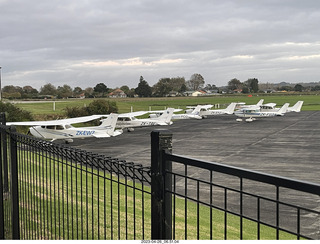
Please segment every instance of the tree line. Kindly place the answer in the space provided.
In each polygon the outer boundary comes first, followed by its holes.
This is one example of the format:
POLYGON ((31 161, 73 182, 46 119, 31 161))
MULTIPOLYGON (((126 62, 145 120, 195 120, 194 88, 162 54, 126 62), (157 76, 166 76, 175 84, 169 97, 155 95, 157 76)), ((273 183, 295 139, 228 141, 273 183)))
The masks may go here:
MULTIPOLYGON (((50 97, 61 98, 84 97, 90 98, 103 97, 108 97, 111 92, 118 89, 122 91, 129 97, 140 96, 138 97, 166 96, 171 92, 181 94, 188 90, 197 90, 203 88, 205 83, 204 78, 199 74, 193 74, 187 82, 184 77, 168 78, 161 78, 152 88, 145 79, 141 75, 137 88, 130 88, 126 85, 115 88, 110 88, 104 83, 99 83, 93 87, 88 87, 84 89, 78 86, 73 88, 67 84, 57 87, 50 83, 46 84, 41 87, 39 91, 31 86, 27 85, 23 87, 10 85, 2 87, 2 98, 14 99, 43 98, 50 97)), ((216 87, 213 85, 208 85, 209 88, 216 87)))
MULTIPOLYGON (((54 98, 74 98, 84 97, 89 98, 108 97, 110 93, 118 89, 124 92, 127 97, 133 97, 137 96, 142 97, 154 97, 177 96, 183 96, 188 91, 197 91, 201 90, 206 92, 208 91, 216 93, 253 93, 262 92, 257 78, 251 78, 243 82, 235 78, 231 79, 225 87, 218 87, 213 84, 206 84, 202 74, 194 73, 188 81, 184 77, 162 78, 154 85, 150 86, 146 80, 141 75, 137 88, 130 88, 125 85, 118 88, 108 88, 105 83, 99 83, 93 87, 88 87, 84 89, 78 86, 73 88, 66 84, 62 86, 57 87, 50 83, 43 85, 38 92, 38 90, 28 85, 23 87, 10 85, 3 87, 2 91, 2 97, 9 99, 17 99, 54 98)), ((276 90, 297 91, 304 91, 307 89, 300 84, 296 84, 294 87, 290 86, 275 87, 276 90)), ((320 86, 309 88, 309 90, 320 90, 320 86)))

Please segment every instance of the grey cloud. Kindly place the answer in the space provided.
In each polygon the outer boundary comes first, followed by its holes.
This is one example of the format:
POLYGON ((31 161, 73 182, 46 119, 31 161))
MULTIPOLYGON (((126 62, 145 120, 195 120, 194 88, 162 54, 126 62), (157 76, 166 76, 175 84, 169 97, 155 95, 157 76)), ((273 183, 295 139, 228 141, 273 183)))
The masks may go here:
POLYGON ((135 1, 93 0, 89 1, 79 0, 60 1, 36 0, 25 1, 19 0, 0 0, 0 32, 0 66, 2 66, 3 80, 6 84, 22 85, 27 81, 40 87, 48 81, 58 86, 70 81, 76 86, 86 87, 90 83, 106 82, 109 87, 125 85, 136 87, 141 74, 149 83, 153 84, 163 77, 184 76, 188 79, 194 72, 201 73, 208 82, 224 85, 232 78, 246 79, 253 76, 262 81, 284 81, 293 82, 319 80, 319 71, 314 67, 319 67, 319 42, 320 2, 316 1, 285 0, 281 1, 269 0, 262 1, 238 0, 223 1, 213 0, 156 1, 146 0, 135 1), (128 65, 127 61, 140 59, 138 63, 128 65), (179 60, 179 62, 158 62, 162 60, 179 60), (85 65, 89 63, 95 63, 100 65, 85 65))

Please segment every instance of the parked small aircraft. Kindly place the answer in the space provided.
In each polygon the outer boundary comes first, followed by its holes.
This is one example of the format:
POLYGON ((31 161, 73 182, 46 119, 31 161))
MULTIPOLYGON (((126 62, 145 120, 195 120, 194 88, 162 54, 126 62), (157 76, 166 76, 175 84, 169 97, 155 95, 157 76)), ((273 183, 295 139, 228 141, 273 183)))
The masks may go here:
POLYGON ((118 118, 118 114, 110 114, 99 126, 85 127, 74 127, 70 124, 82 123, 105 117, 105 115, 95 115, 73 118, 63 119, 59 120, 39 121, 15 122, 7 122, 7 125, 28 126, 32 126, 28 129, 32 135, 38 138, 46 139, 50 139, 52 141, 60 139, 64 139, 67 143, 72 142, 74 138, 81 138, 92 137, 101 138, 115 136, 122 134, 122 130, 115 130, 115 126, 118 118))
MULTIPOLYGON (((275 106, 277 105, 274 103, 267 103, 269 104, 264 104, 260 106, 261 110, 261 112, 275 112, 279 111, 280 108, 276 108, 275 106)), ((294 106, 290 107, 288 107, 286 112, 300 112, 304 101, 298 101, 294 106)))
POLYGON ((172 108, 168 108, 162 115, 156 118, 140 119, 136 118, 136 116, 140 116, 151 112, 149 111, 143 111, 120 114, 119 115, 118 120, 116 126, 118 128, 124 129, 125 128, 129 131, 133 131, 135 126, 136 127, 154 126, 157 125, 168 125, 172 124, 172 121, 171 121, 174 109, 172 108))
MULTIPOLYGON (((198 105, 198 106, 192 109, 189 113, 179 114, 173 114, 171 119, 173 120, 188 119, 201 119, 203 118, 199 115, 202 106, 200 105, 198 105)), ((149 118, 157 118, 162 115, 165 110, 162 110, 158 111, 152 111, 152 114, 149 115, 149 118)), ((174 112, 178 112, 183 110, 182 109, 175 109, 174 112)))
MULTIPOLYGON (((252 122, 257 117, 265 117, 282 116, 285 114, 289 105, 289 103, 285 103, 278 111, 270 112, 262 112, 260 106, 252 106, 247 108, 243 108, 239 110, 235 111, 235 113, 234 114, 239 117, 247 118, 249 118, 245 120, 248 122, 252 122)), ((242 119, 238 117, 237 121, 242 121, 242 119)))
POLYGON ((237 103, 231 103, 227 108, 223 109, 211 110, 206 108, 202 108, 200 112, 200 116, 203 118, 207 118, 205 117, 213 115, 229 114, 233 114, 237 103))

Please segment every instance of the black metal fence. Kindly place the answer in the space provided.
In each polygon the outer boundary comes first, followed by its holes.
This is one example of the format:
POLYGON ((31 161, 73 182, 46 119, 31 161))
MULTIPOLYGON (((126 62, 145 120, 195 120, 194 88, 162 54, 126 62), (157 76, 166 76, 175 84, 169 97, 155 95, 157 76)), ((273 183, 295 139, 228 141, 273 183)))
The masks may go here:
POLYGON ((0 199, 0 239, 320 239, 320 216, 319 205, 320 185, 288 179, 213 163, 196 160, 172 154, 172 133, 158 130, 151 133, 151 168, 117 159, 84 151, 18 134, 14 129, 1 125, 0 199))
POLYGON ((160 192, 159 198, 155 201, 159 209, 159 214, 152 222, 152 230, 162 230, 157 232, 152 232, 153 238, 158 239, 244 239, 320 239, 320 185, 257 172, 215 163, 202 161, 177 155, 171 153, 171 134, 167 131, 153 131, 153 147, 156 148, 160 145, 161 150, 153 150, 152 166, 158 164, 159 171, 162 176, 162 180, 155 183, 156 192, 160 192), (161 222, 156 220, 161 217, 161 222))

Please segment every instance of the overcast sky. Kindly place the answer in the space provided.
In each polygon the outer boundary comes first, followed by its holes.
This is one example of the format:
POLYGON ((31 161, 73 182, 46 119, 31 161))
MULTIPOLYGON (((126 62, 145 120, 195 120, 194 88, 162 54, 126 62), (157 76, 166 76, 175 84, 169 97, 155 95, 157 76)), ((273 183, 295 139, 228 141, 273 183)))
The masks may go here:
POLYGON ((2 87, 8 85, 23 86, 30 85, 37 89, 48 83, 58 86, 69 84, 72 88, 78 86, 82 88, 92 87, 102 82, 111 88, 127 85, 131 88, 137 87, 141 75, 152 86, 162 77, 185 77, 187 81, 196 72, 204 77, 206 84, 225 85, 234 77, 243 82, 249 78, 258 78, 260 83, 270 82, 275 83, 284 81, 294 83, 320 81, 320 1, 316 0, 162 0, 0 0, 0 62, 2 77, 2 87))

